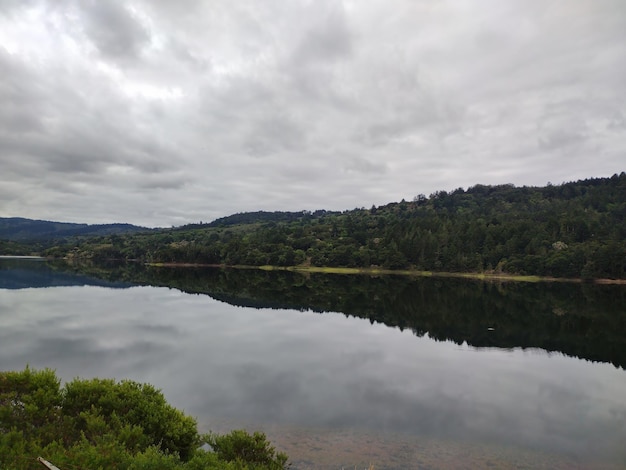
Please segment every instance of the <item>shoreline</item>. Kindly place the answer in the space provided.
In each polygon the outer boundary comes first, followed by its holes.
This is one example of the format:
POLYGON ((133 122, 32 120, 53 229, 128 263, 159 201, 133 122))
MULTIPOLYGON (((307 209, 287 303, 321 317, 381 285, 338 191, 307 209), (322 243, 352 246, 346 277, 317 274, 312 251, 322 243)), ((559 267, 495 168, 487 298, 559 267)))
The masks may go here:
POLYGON ((461 278, 494 282, 527 282, 531 283, 544 282, 555 282, 589 284, 606 285, 626 285, 626 279, 614 279, 600 278, 594 279, 572 278, 562 278, 528 275, 520 275, 501 273, 474 273, 425 271, 417 270, 396 270, 380 268, 319 267, 315 266, 282 266, 264 265, 258 266, 214 264, 166 262, 168 263, 143 263, 150 267, 182 268, 190 268, 207 267, 227 269, 253 269, 267 271, 283 271, 303 273, 311 273, 378 276, 394 275, 418 277, 461 278))

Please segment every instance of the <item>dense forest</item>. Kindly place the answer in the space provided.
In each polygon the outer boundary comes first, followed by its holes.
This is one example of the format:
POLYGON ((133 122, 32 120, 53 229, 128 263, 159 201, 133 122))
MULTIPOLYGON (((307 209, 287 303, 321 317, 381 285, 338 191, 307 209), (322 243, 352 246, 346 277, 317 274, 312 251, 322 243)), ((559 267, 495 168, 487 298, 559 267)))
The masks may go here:
POLYGON ((36 252, 53 257, 108 259, 132 259, 148 262, 164 262, 260 266, 265 265, 286 266, 371 267, 433 271, 501 273, 577 278, 626 278, 626 172, 607 178, 598 178, 542 187, 528 187, 476 185, 467 189, 459 188, 451 192, 439 191, 427 196, 420 194, 412 200, 339 212, 259 212, 233 215, 208 223, 142 233, 63 239, 35 247, 0 244, 0 250, 27 253, 36 252))

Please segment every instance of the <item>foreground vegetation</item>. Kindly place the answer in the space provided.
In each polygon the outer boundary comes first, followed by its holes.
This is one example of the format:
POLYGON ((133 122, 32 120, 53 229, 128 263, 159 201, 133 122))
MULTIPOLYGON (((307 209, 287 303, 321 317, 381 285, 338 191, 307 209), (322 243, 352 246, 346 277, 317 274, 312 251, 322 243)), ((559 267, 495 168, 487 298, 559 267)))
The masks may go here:
MULTIPOLYGON (((400 269, 424 271, 470 272, 576 278, 601 278, 626 279, 626 172, 607 178, 591 179, 554 186, 517 188, 512 185, 489 186, 477 185, 470 188, 416 196, 414 200, 342 212, 260 212, 234 215, 206 224, 199 224, 147 233, 52 240, 30 249, 51 257, 106 259, 130 259, 158 263, 190 263, 259 266, 297 266, 400 269)), ((0 253, 28 254, 29 248, 0 243, 0 253)))
POLYGON ((84 380, 75 379, 62 387, 54 372, 49 370, 38 371, 27 368, 17 372, 0 372, 0 468, 8 470, 28 470, 42 468, 36 459, 42 457, 61 468, 108 469, 199 469, 275 470, 287 468, 287 455, 276 452, 262 433, 249 434, 241 430, 222 435, 198 433, 195 420, 169 405, 160 391, 150 385, 127 381, 118 382, 100 379, 84 380), (199 448, 206 443, 212 450, 199 448))

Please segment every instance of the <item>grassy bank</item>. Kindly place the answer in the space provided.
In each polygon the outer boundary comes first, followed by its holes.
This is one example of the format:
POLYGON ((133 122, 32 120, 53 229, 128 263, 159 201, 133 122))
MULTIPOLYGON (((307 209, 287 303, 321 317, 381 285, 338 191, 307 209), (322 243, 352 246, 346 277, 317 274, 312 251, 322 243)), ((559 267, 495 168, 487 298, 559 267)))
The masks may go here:
POLYGON ((419 277, 463 278, 476 280, 506 282, 528 282, 532 283, 541 282, 593 283, 598 284, 617 284, 626 285, 626 279, 593 279, 571 278, 560 278, 541 276, 518 275, 503 273, 453 272, 445 272, 414 270, 396 270, 376 268, 323 267, 302 265, 296 266, 282 266, 264 265, 260 266, 238 265, 208 264, 180 263, 145 263, 149 266, 160 267, 212 267, 238 269, 257 269, 267 271, 287 271, 305 273, 312 273, 377 276, 382 275, 395 275, 419 277))

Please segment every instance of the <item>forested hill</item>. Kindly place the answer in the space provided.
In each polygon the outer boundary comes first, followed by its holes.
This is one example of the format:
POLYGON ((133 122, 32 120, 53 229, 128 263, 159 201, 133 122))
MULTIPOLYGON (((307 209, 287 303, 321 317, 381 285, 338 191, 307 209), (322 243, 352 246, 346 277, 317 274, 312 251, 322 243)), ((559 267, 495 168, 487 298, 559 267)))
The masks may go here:
POLYGON ((87 236, 101 236, 105 235, 133 233, 143 231, 148 231, 149 229, 129 224, 102 224, 94 225, 37 220, 22 218, 4 218, 0 217, 0 240, 23 241, 49 241, 56 240, 68 237, 87 236))
POLYGON ((264 213, 240 214, 207 224, 141 234, 92 238, 79 244, 58 244, 43 253, 54 256, 137 259, 152 262, 176 262, 239 265, 320 266, 406 268, 435 271, 478 272, 495 272, 563 277, 604 278, 626 278, 626 172, 607 178, 599 178, 543 187, 526 187, 477 185, 470 188, 417 196, 413 200, 341 212, 264 213))
POLYGON ((313 212, 309 211, 292 212, 278 211, 271 212, 261 211, 244 213, 240 213, 217 219, 207 225, 210 227, 224 227, 236 225, 275 222, 296 222, 304 219, 309 221, 327 216, 340 214, 337 212, 332 212, 324 210, 318 210, 313 212))

